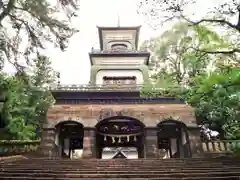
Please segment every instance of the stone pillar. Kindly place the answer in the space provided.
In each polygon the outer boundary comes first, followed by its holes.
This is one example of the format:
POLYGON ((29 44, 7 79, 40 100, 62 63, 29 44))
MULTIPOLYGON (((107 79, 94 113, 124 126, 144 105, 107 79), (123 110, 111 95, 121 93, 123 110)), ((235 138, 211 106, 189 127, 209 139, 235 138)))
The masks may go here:
POLYGON ((158 147, 157 136, 157 128, 153 127, 155 128, 145 128, 145 158, 155 158, 156 156, 155 152, 154 151, 153 147, 158 147))
POLYGON ((55 155, 55 128, 43 128, 42 131, 40 146, 40 153, 44 156, 50 157, 54 157, 55 155))
POLYGON ((200 128, 198 127, 188 127, 188 133, 190 144, 192 155, 194 157, 200 156, 199 155, 202 151, 202 144, 200 136, 200 128))
POLYGON ((92 158, 96 156, 95 149, 95 128, 84 128, 84 132, 83 145, 83 158, 92 158))

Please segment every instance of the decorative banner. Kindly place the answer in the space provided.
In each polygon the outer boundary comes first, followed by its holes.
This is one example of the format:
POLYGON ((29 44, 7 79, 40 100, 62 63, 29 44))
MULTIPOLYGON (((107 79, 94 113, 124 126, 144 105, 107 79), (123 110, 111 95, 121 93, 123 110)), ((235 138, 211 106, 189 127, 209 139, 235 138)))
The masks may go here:
POLYGON ((104 136, 104 141, 107 141, 107 136, 104 136))
POLYGON ((135 133, 127 135, 125 134, 121 134, 123 135, 119 134, 118 135, 116 134, 111 134, 105 133, 97 132, 97 134, 104 136, 118 137, 122 137, 133 136, 138 136, 143 134, 143 132, 135 133))
POLYGON ((131 141, 130 140, 130 136, 127 136, 127 142, 131 141))

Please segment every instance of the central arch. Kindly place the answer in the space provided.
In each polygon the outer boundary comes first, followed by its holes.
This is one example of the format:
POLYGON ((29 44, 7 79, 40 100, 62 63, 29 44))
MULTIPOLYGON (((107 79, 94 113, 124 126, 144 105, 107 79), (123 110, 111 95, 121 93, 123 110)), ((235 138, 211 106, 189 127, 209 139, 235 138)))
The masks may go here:
POLYGON ((109 149, 109 155, 109 159, 114 158, 120 157, 125 158, 144 158, 144 131, 145 125, 139 120, 132 117, 124 116, 113 116, 104 119, 97 123, 95 127, 96 127, 96 158, 104 158, 103 153, 107 149, 109 149), (127 154, 133 154, 131 155, 125 155, 127 154))

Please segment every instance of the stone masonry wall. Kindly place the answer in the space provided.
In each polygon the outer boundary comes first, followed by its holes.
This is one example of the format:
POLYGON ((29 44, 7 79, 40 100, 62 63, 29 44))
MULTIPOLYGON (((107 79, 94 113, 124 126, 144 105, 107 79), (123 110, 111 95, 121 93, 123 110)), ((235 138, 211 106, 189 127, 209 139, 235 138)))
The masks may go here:
POLYGON ((54 157, 56 155, 55 152, 54 146, 55 136, 55 130, 54 128, 44 129, 42 130, 42 134, 40 146, 40 151, 42 154, 43 155, 49 157, 54 157))
POLYGON ((54 128, 56 124, 57 124, 63 121, 72 120, 82 123, 86 127, 95 127, 96 124, 103 119, 108 117, 121 115, 122 116, 128 116, 133 117, 139 120, 144 123, 146 127, 155 127, 161 121, 170 116, 175 117, 186 124, 188 126, 196 126, 196 122, 193 109, 191 106, 184 104, 119 104, 121 105, 113 104, 90 104, 88 105, 55 105, 49 109, 47 116, 47 121, 44 125, 44 128, 54 128))
POLYGON ((188 132, 191 148, 192 156, 195 157, 199 156, 199 155, 202 151, 202 144, 200 136, 200 128, 196 127, 194 129, 194 127, 192 128, 188 128, 188 132))
POLYGON ((94 157, 96 156, 95 149, 95 129, 91 128, 86 128, 88 129, 84 129, 84 133, 83 146, 83 158, 89 158, 94 157))
POLYGON ((146 128, 145 133, 146 137, 145 138, 145 156, 149 158, 153 158, 157 156, 156 155, 154 152, 154 149, 152 148, 157 147, 158 147, 157 134, 157 128, 146 128))
POLYGON ((54 130, 56 125, 61 122, 71 120, 76 121, 83 124, 84 128, 84 139, 83 150, 84 148, 83 157, 88 158, 95 157, 96 154, 95 149, 95 131, 94 126, 100 121, 108 117, 117 116, 127 116, 135 118, 141 121, 146 126, 145 143, 145 157, 154 157, 153 149, 153 145, 157 145, 157 138, 156 129, 151 127, 156 127, 158 123, 171 116, 186 124, 189 128, 196 127, 189 131, 190 139, 192 148, 196 151, 195 139, 197 141, 198 136, 194 130, 197 127, 193 108, 191 106, 184 104, 118 104, 97 104, 79 105, 55 105, 49 109, 47 116, 47 121, 42 125, 45 130, 42 139, 41 147, 43 154, 48 156, 52 156, 54 152, 54 130))

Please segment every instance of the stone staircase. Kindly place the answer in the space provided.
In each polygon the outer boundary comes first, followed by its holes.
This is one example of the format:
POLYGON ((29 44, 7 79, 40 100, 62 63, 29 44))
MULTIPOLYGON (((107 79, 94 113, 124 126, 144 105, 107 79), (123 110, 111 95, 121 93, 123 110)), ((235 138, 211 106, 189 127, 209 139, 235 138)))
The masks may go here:
POLYGON ((228 157, 224 157, 220 158, 213 158, 209 159, 205 158, 177 159, 149 159, 127 160, 122 159, 106 160, 93 159, 75 160, 54 159, 38 158, 19 159, 15 161, 5 160, 0 161, 0 175, 1 179, 25 179, 48 180, 52 179, 63 180, 76 180, 78 179, 93 180, 97 179, 102 180, 122 180, 124 179, 139 180, 143 179, 160 180, 182 179, 197 180, 223 179, 240 180, 240 160, 234 160, 228 157))

